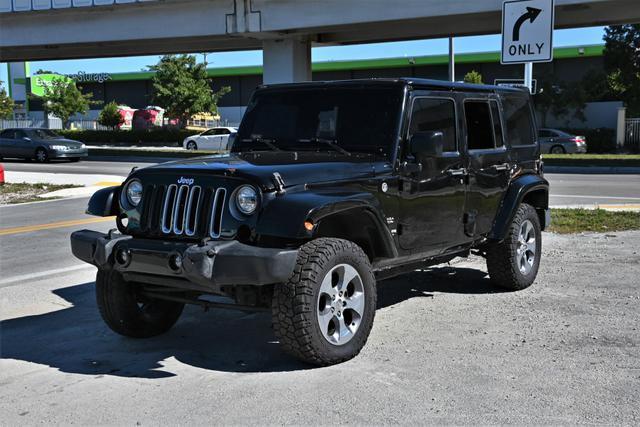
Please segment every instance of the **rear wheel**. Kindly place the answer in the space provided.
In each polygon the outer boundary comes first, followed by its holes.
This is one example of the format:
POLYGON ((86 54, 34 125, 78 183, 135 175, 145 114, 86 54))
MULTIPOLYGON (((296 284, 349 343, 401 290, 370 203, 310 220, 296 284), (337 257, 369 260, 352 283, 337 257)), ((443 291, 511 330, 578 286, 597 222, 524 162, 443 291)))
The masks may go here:
POLYGON ((197 150, 197 144, 193 141, 189 141, 186 146, 187 150, 197 150))
POLYGON ((305 362, 320 365, 336 364, 353 358, 359 353, 366 342, 373 324, 376 304, 376 289, 375 280, 368 258, 361 248, 352 242, 340 239, 322 238, 311 241, 300 248, 297 263, 290 280, 286 283, 275 287, 272 307, 274 330, 285 350, 305 362))
POLYGON ((556 145, 552 147, 550 151, 551 154, 565 154, 566 152, 566 151, 563 146, 558 145, 556 145))
POLYGON ((169 301, 151 299, 138 295, 136 283, 126 282, 120 273, 114 270, 99 270, 96 279, 96 294, 97 304, 101 315, 106 324, 115 332, 125 336, 137 338, 147 338, 162 334, 167 331, 176 323, 182 312, 185 304, 169 301))
POLYGON ((38 148, 35 152, 35 160, 40 163, 44 163, 49 161, 49 157, 47 151, 43 148, 38 148))
POLYGON ((497 285, 508 290, 520 290, 529 287, 534 281, 538 272, 541 255, 541 229, 539 217, 535 209, 530 205, 522 203, 519 207, 513 220, 506 237, 502 242, 492 244, 487 249, 487 265, 490 278, 497 285))

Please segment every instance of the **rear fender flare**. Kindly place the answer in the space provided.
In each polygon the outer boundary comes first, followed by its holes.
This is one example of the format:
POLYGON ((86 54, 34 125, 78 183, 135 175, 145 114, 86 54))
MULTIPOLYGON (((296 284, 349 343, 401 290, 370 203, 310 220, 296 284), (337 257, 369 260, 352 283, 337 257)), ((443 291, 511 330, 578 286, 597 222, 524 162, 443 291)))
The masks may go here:
POLYGON ((492 230, 488 237, 493 240, 500 240, 504 239, 512 222, 518 207, 528 195, 536 194, 535 201, 533 197, 531 201, 534 208, 539 212, 542 228, 546 227, 545 213, 549 208, 549 183, 543 178, 537 175, 524 175, 511 182, 498 211, 494 222, 492 230))

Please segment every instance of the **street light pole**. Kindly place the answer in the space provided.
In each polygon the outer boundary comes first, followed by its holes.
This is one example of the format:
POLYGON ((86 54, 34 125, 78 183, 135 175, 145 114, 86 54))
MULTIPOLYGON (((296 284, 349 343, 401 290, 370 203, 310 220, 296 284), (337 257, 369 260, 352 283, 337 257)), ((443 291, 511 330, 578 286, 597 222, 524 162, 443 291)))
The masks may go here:
POLYGON ((455 60, 454 41, 454 37, 450 35, 449 40, 449 79, 451 82, 455 82, 455 60))

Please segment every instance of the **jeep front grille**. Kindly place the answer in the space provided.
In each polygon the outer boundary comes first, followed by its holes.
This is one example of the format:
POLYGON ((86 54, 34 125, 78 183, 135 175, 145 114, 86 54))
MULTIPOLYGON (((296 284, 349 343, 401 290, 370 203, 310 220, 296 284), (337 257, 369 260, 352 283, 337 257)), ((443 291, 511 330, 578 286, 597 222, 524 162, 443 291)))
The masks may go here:
POLYGON ((144 190, 141 218, 141 231, 146 234, 175 236, 198 237, 209 236, 213 238, 220 237, 222 226, 223 213, 226 195, 226 188, 203 188, 199 186, 193 186, 172 184, 168 186, 148 185, 144 190))

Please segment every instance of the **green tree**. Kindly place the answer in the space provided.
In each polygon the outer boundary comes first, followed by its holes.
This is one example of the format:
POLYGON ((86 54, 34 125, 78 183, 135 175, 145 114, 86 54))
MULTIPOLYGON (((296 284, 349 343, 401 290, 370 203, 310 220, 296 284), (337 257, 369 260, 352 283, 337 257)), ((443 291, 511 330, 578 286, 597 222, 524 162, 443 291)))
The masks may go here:
POLYGON ((464 76, 464 82, 466 83, 479 84, 483 84, 483 79, 482 75, 478 72, 474 70, 471 71, 464 76))
POLYGON ((204 64, 197 64, 195 55, 166 55, 155 65, 148 68, 156 73, 152 79, 154 91, 153 103, 165 108, 167 117, 179 120, 180 126, 184 127, 191 116, 200 113, 217 113, 217 103, 222 96, 230 91, 230 87, 223 87, 214 92, 204 64))
POLYGON ((12 117, 13 113, 14 106, 14 102, 8 95, 4 87, 1 85, 4 83, 0 80, 0 119, 8 119, 12 117))
POLYGON ((547 121, 550 115, 559 118, 566 117, 571 113, 572 116, 582 121, 586 120, 584 112, 588 95, 583 86, 582 82, 570 82, 555 80, 553 73, 543 73, 538 80, 538 92, 534 98, 534 103, 539 115, 541 126, 546 127, 547 121))
POLYGON ((91 104, 98 104, 92 100, 92 94, 82 94, 74 82, 64 79, 56 79, 51 82, 51 84, 44 87, 44 96, 41 98, 47 114, 49 111, 62 120, 64 129, 69 128, 70 117, 76 114, 83 114, 87 112, 91 104))
POLYGON ((605 69, 608 74, 608 81, 611 89, 625 104, 628 109, 628 114, 632 116, 640 116, 640 24, 630 24, 628 25, 612 26, 605 28, 605 50, 604 55, 605 69))
POLYGON ((118 108, 118 104, 114 101, 112 101, 104 106, 98 117, 98 123, 104 126, 110 127, 111 129, 115 129, 124 123, 124 118, 121 114, 118 108))

